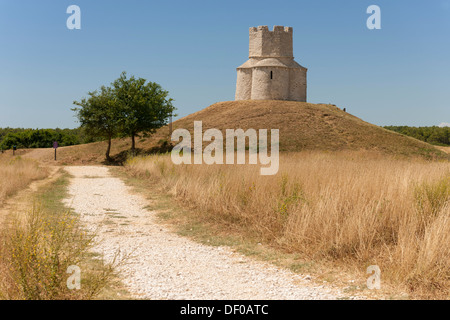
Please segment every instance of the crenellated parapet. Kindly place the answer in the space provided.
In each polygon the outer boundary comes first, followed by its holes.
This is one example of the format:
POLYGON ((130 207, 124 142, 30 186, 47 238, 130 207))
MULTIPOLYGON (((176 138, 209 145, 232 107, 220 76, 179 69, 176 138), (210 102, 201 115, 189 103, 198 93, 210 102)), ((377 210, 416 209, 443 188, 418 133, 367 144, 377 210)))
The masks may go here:
POLYGON ((293 28, 292 27, 276 26, 273 27, 273 31, 270 31, 268 27, 269 26, 260 26, 256 27, 252 27, 250 28, 250 32, 259 32, 257 31, 264 32, 282 32, 291 33, 293 32, 293 28))
POLYGON ((294 61, 293 52, 293 27, 274 26, 273 30, 269 30, 268 25, 249 28, 249 60, 239 67, 237 69, 238 76, 236 90, 236 100, 279 100, 306 101, 306 91, 307 85, 306 81, 307 69, 303 67, 294 61))
POLYGON ((293 31, 292 27, 274 26, 273 31, 269 30, 268 26, 259 26, 250 28, 249 33, 249 57, 293 57, 293 31))

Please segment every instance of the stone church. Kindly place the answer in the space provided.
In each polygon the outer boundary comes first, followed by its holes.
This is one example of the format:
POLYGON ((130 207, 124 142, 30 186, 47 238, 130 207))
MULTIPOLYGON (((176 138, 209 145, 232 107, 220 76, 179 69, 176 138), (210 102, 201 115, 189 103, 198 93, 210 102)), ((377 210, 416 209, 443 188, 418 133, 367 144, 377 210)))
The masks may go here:
POLYGON ((270 31, 267 26, 250 27, 249 36, 249 60, 237 68, 237 80, 235 100, 278 100, 299 101, 306 102, 307 92, 307 69, 294 61, 293 50, 293 27, 274 26, 273 31, 270 31))

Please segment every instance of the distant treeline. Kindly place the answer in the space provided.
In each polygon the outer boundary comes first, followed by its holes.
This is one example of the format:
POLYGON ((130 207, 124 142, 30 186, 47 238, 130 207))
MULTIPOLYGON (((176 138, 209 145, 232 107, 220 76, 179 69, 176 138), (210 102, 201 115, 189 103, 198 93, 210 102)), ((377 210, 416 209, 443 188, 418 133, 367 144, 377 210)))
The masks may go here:
MULTIPOLYGON (((69 129, 35 129, 13 128, 0 128, 0 149, 4 150, 11 149, 14 145, 18 148, 49 148, 53 146, 53 142, 57 141, 60 147, 89 143, 104 140, 101 137, 93 138, 86 134, 83 128, 69 129)), ((406 135, 431 144, 445 146, 450 146, 450 127, 440 127, 436 126, 430 127, 389 126, 383 128, 406 135)))
POLYGON ((431 144, 443 146, 450 146, 450 127, 440 127, 436 126, 428 127, 420 127, 398 126, 386 126, 383 128, 390 130, 418 139, 431 144))
POLYGON ((57 141, 59 146, 67 146, 88 143, 101 140, 90 138, 85 134, 83 129, 79 128, 75 129, 35 129, 13 128, 0 128, 0 149, 4 150, 11 149, 14 145, 18 148, 49 148, 53 146, 53 142, 57 141))

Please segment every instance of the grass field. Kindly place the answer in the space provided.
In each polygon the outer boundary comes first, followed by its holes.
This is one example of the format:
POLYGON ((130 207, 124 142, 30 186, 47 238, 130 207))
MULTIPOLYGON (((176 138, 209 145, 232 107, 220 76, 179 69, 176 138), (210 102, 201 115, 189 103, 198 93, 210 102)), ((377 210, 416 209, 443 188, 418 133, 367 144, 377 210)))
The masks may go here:
MULTIPOLYGON (((202 110, 175 121, 172 129, 186 129, 193 133, 194 121, 203 121, 203 132, 210 128, 215 128, 221 130, 223 134, 226 129, 280 129, 280 150, 286 152, 309 151, 319 150, 326 151, 355 151, 366 150, 399 157, 414 157, 418 156, 428 159, 450 159, 444 150, 413 138, 396 133, 366 122, 334 105, 286 101, 229 101, 214 104, 202 110)), ((53 149, 34 149, 26 150, 26 157, 32 158, 51 165, 94 164, 105 163, 106 142, 97 142, 89 144, 59 148, 57 158, 55 162, 53 149)), ((163 144, 170 142, 169 127, 165 125, 149 137, 143 137, 137 140, 138 154, 150 154, 160 151, 165 152, 163 144)), ((113 140, 111 154, 117 164, 122 164, 130 154, 131 143, 129 138, 113 140)))
POLYGON ((23 189, 33 181, 45 178, 49 173, 47 169, 40 167, 36 161, 28 159, 25 159, 19 156, 15 157, 0 154, 0 205, 8 197, 23 189))
MULTIPOLYGON (((175 197, 180 205, 189 207, 198 221, 213 225, 225 233, 231 231, 243 238, 255 239, 276 251, 300 256, 305 261, 320 261, 329 264, 337 263, 350 269, 365 271, 368 265, 377 265, 381 268, 383 281, 399 290, 408 292, 414 297, 448 298, 450 285, 450 179, 449 148, 434 146, 384 129, 366 122, 333 105, 275 101, 219 102, 175 122, 172 129, 185 128, 192 133, 194 121, 203 121, 203 132, 209 128, 226 129, 280 129, 280 170, 276 176, 260 176, 259 166, 241 165, 208 166, 204 165, 173 165, 169 155, 139 156, 128 161, 130 144, 129 138, 113 140, 112 151, 115 166, 125 162, 125 171, 130 176, 153 182, 150 188, 157 188, 175 197)), ((106 141, 89 144, 59 148, 55 162, 53 149, 18 150, 13 158, 9 151, 0 156, 0 203, 34 181, 46 177, 49 172, 37 165, 105 164, 106 141)), ((166 125, 150 137, 138 139, 138 154, 145 155, 161 151, 158 146, 169 141, 169 130, 166 125)))
POLYGON ((238 232, 244 237, 252 237, 283 252, 294 252, 311 261, 334 261, 363 271, 370 265, 378 265, 381 269, 383 280, 401 290, 405 290, 415 297, 448 298, 450 285, 450 173, 450 164, 446 161, 427 161, 420 159, 401 160, 376 153, 346 151, 342 152, 308 152, 281 154, 279 174, 272 176, 259 176, 259 166, 241 165, 208 166, 204 165, 173 165, 169 155, 134 158, 127 163, 126 168, 129 174, 158 183, 163 190, 171 194, 183 204, 193 209, 198 219, 238 232))
MULTIPOLYGON (((59 173, 57 179, 46 181, 39 187, 9 205, 6 211, 2 207, 0 231, 0 299, 25 300, 47 300, 92 299, 98 296, 104 288, 110 286, 114 270, 114 265, 104 263, 99 259, 94 259, 89 251, 93 244, 95 235, 86 233, 77 216, 71 212, 63 205, 62 201, 66 196, 66 189, 68 182, 68 175, 59 173), (77 290, 70 290, 67 286, 69 266, 75 265, 80 268, 82 275, 81 288, 77 290)), ((25 190, 31 181, 46 177, 49 171, 38 166, 35 161, 18 157, 9 159, 5 157, 0 160, 0 172, 3 178, 0 182, 0 189, 4 198, 15 199, 14 194, 25 190)))

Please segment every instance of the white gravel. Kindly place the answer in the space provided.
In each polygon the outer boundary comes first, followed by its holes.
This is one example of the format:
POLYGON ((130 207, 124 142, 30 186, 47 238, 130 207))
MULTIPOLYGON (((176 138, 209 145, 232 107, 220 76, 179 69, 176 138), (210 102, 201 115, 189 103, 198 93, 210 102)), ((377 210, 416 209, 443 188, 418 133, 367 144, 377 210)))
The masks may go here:
POLYGON ((148 201, 141 196, 135 194, 118 178, 111 176, 107 167, 82 166, 65 168, 73 176, 69 188, 70 197, 64 201, 77 212, 88 228, 97 232, 99 243, 94 249, 109 261, 119 249, 123 253, 132 253, 132 256, 120 270, 124 285, 134 298, 145 299, 201 299, 242 300, 257 299, 265 300, 278 299, 282 300, 323 299, 335 299, 345 296, 335 289, 331 289, 324 286, 315 286, 308 275, 299 275, 263 262, 257 261, 234 252, 227 247, 215 247, 203 245, 175 234, 156 222, 154 212, 147 210, 148 201))

